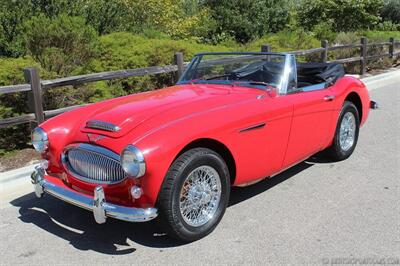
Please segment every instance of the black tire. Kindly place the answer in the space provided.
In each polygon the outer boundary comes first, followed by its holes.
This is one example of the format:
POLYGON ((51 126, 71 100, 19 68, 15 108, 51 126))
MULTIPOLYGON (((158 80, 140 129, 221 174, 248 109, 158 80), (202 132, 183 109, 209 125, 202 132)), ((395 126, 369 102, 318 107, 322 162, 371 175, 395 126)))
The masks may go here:
POLYGON ((170 236, 184 242, 192 242, 204 237, 214 230, 222 218, 229 202, 230 186, 230 178, 229 171, 226 164, 219 154, 207 148, 195 148, 185 152, 177 158, 171 166, 167 173, 161 188, 158 199, 159 217, 159 221, 162 227, 166 232, 170 236), (179 205, 180 199, 180 193, 183 185, 187 177, 192 171, 201 166, 210 166, 217 171, 221 185, 221 197, 217 208, 212 218, 208 222, 203 225, 194 227, 186 223, 181 213, 179 205))
POLYGON ((329 156, 335 161, 339 161, 347 159, 353 152, 357 144, 359 133, 360 124, 358 111, 355 105, 351 102, 345 101, 340 112, 339 118, 337 124, 333 141, 332 145, 327 149, 329 156), (354 141, 352 145, 349 149, 345 150, 341 147, 340 142, 340 127, 343 119, 346 113, 350 112, 354 115, 355 119, 355 130, 354 141))

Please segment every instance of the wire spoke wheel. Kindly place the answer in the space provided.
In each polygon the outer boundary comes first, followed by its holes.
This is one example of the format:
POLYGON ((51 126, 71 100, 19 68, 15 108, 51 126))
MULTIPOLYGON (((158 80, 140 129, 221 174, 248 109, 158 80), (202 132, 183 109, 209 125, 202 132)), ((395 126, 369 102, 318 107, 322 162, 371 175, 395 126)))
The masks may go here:
POLYGON ((160 213, 160 223, 168 235, 182 241, 189 242, 195 241, 207 235, 213 231, 221 220, 229 203, 230 188, 231 182, 229 170, 225 162, 219 154, 214 151, 207 148, 198 147, 189 150, 180 155, 170 167, 164 180, 160 193, 158 201, 158 205, 160 213))
POLYGON ((218 173, 212 166, 203 165, 193 170, 186 178, 181 189, 179 203, 180 212, 185 222, 192 227, 198 227, 204 225, 212 219, 218 208, 221 197, 221 181, 218 173))
POLYGON ((340 126, 339 141, 341 149, 345 151, 349 150, 353 145, 355 140, 356 126, 356 120, 354 114, 351 112, 347 112, 343 117, 340 126))

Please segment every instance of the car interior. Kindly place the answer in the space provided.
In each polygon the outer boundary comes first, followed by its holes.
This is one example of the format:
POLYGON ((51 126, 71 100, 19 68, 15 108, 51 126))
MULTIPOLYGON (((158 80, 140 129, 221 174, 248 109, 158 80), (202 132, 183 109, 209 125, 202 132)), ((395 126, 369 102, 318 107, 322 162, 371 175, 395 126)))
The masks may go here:
MULTIPOLYGON (((310 91, 324 88, 333 85, 339 78, 344 76, 345 72, 343 67, 341 64, 333 63, 297 63, 297 86, 296 91, 310 91)), ((264 82, 273 85, 279 83, 280 75, 284 66, 282 62, 258 61, 233 71, 231 75, 231 79, 238 80, 249 80, 259 82, 264 82)))
POLYGON ((298 88, 303 88, 323 83, 324 84, 333 85, 339 78, 344 76, 345 74, 344 70, 343 65, 335 63, 297 63, 297 84, 298 88))

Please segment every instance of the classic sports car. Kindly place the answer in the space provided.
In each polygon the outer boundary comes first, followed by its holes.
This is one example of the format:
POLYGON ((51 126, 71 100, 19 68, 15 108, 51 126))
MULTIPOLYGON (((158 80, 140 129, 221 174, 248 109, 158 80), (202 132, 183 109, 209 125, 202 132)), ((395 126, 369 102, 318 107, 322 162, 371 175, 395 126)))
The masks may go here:
POLYGON ((360 125, 364 124, 371 108, 377 108, 377 104, 370 100, 366 87, 359 79, 345 75, 342 65, 325 63, 297 63, 294 55, 275 53, 203 53, 195 56, 176 85, 168 88, 121 97, 86 106, 60 115, 43 123, 32 132, 32 142, 36 150, 41 153, 44 160, 31 176, 38 198, 46 193, 93 212, 96 222, 103 223, 110 217, 131 222, 144 222, 158 217, 168 234, 183 241, 194 241, 207 235, 217 226, 227 208, 231 186, 242 186, 252 184, 282 171, 320 151, 327 149, 333 160, 343 160, 350 156, 354 150, 358 139, 360 125))

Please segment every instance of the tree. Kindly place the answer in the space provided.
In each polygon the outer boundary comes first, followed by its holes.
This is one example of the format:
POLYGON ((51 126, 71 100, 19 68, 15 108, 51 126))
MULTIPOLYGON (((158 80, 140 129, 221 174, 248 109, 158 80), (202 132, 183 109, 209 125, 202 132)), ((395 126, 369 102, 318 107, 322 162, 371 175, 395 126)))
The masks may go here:
POLYGON ((96 54, 98 43, 97 33, 92 27, 85 24, 85 20, 80 17, 71 17, 64 15, 60 15, 53 18, 49 18, 42 15, 31 17, 24 25, 24 39, 29 54, 47 70, 62 75, 70 74, 75 68, 85 66, 96 54))
POLYGON ((21 1, 0 1, 0 56, 17 57, 24 54, 25 50, 21 42, 20 36, 21 30, 21 25, 26 19, 29 15, 32 9, 32 6, 30 2, 24 3, 21 1))
POLYGON ((215 32, 210 32, 210 34, 215 34, 219 35, 227 34, 235 38, 238 42, 245 43, 253 39, 260 37, 268 32, 276 32, 284 28, 288 21, 289 13, 289 8, 286 0, 256 0, 252 1, 244 0, 205 0, 203 4, 206 7, 210 9, 212 18, 216 21, 217 25, 215 32))
POLYGON ((391 22, 396 24, 400 24, 400 1, 398 0, 386 0, 382 9, 381 12, 382 19, 385 21, 391 21, 391 22))
POLYGON ((332 25, 334 31, 338 32, 343 31, 353 31, 355 30, 373 28, 380 20, 379 14, 383 4, 383 0, 303 0, 299 6, 298 12, 299 24, 309 30, 312 30, 316 25, 327 22, 332 25))

